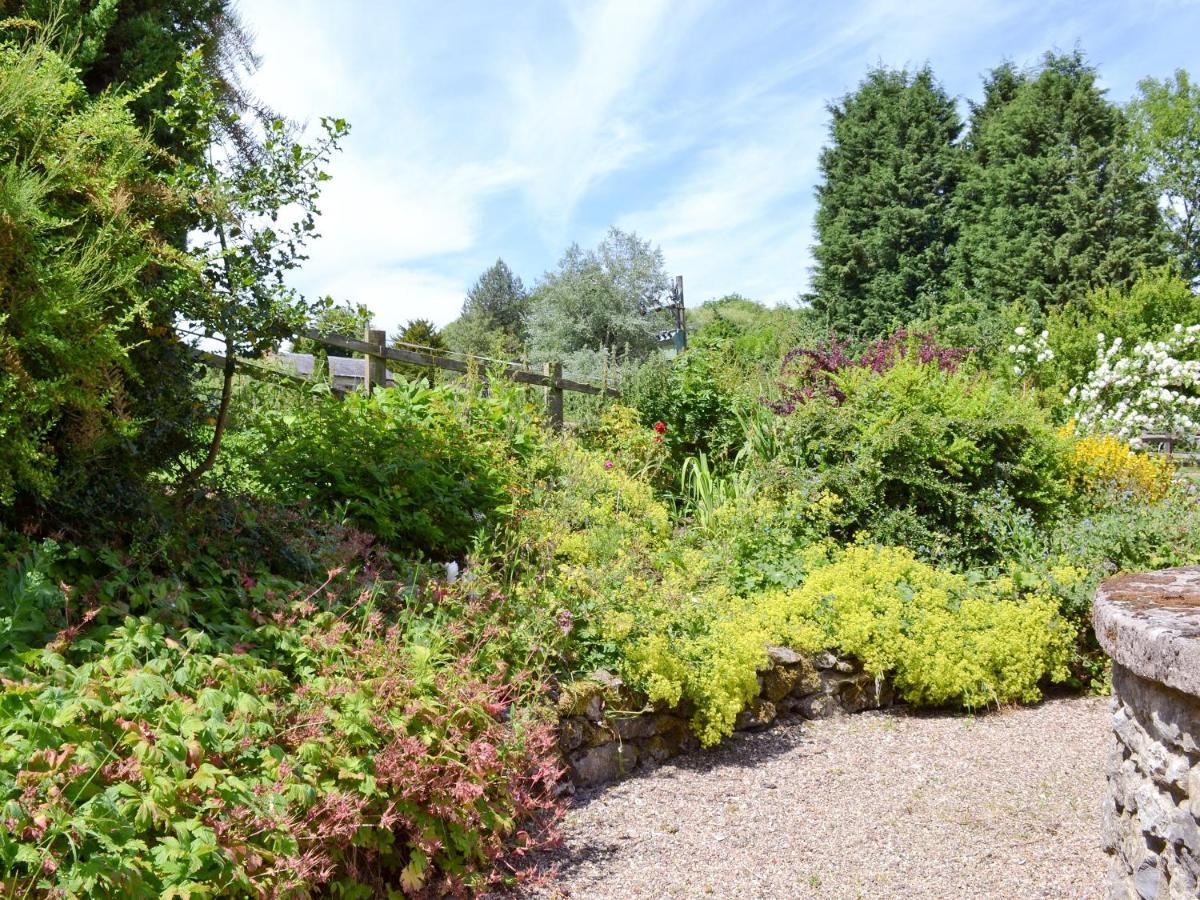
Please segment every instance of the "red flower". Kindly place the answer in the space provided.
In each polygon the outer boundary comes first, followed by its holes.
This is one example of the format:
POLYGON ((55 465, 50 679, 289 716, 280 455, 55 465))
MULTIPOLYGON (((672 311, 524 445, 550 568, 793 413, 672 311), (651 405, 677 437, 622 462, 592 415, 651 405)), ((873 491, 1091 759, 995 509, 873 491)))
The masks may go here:
POLYGON ((664 422, 660 421, 656 421, 653 427, 656 433, 660 435, 664 434, 666 430, 666 426, 664 422))

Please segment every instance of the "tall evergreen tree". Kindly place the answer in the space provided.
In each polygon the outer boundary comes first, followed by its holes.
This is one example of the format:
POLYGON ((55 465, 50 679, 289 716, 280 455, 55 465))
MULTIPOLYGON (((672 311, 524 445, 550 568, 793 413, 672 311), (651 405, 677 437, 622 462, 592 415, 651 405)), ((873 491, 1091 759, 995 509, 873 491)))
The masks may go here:
POLYGON ((955 240, 947 209, 957 179, 958 157, 954 143, 963 126, 954 104, 926 66, 914 73, 880 68, 870 71, 857 90, 831 106, 830 142, 820 154, 822 181, 818 188, 813 306, 832 328, 849 335, 875 336, 906 320, 929 314, 944 289, 949 245, 955 240))
POLYGON ((1152 190, 1139 176, 1127 148, 1128 126, 1122 111, 1104 97, 1094 70, 1079 51, 1064 55, 1047 54, 1038 70, 1022 73, 1009 64, 1000 66, 986 79, 984 101, 973 106, 970 131, 964 144, 967 164, 954 202, 959 228, 954 275, 966 293, 993 308, 1015 302, 1047 310, 1102 284, 1127 285, 1141 266, 1163 262, 1164 235, 1152 190))
POLYGON ((479 317, 487 321, 491 326, 519 339, 523 339, 526 329, 525 320, 528 312, 529 300, 520 277, 515 275, 502 259, 497 259, 496 263, 483 272, 473 286, 468 290, 461 313, 462 317, 479 317))
MULTIPOLYGON (((414 345, 436 356, 442 355, 447 348, 445 339, 431 320, 420 318, 409 320, 392 340, 392 346, 404 349, 411 349, 414 345)), ((436 383, 438 369, 412 365, 391 363, 389 367, 392 371, 401 374, 412 383, 422 379, 431 386, 436 383)))
POLYGON ((242 153, 254 155, 258 142, 248 124, 267 121, 272 116, 244 87, 241 77, 258 66, 249 35, 238 20, 232 0, 0 0, 0 19, 30 19, 47 40, 52 40, 78 69, 81 81, 93 95, 118 87, 136 92, 128 105, 140 125, 149 128, 156 143, 177 154, 185 149, 172 138, 157 115, 170 104, 170 94, 180 87, 179 65, 190 52, 198 51, 219 103, 239 115, 226 117, 226 139, 242 153))

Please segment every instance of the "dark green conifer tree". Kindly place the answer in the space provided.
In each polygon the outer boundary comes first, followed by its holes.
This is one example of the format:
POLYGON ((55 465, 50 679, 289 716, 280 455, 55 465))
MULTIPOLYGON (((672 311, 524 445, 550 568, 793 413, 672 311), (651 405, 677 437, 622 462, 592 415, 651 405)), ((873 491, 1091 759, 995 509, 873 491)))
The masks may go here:
POLYGON ((954 275, 965 292, 993 309, 1015 302, 1044 310, 1061 305, 1099 285, 1128 285, 1142 266, 1164 262, 1164 233, 1153 193, 1129 155, 1127 122, 1121 110, 1105 98, 1093 68, 1079 51, 1064 55, 1047 54, 1039 68, 1026 74, 1005 63, 987 77, 983 102, 973 106, 970 130, 964 143, 966 164, 954 204, 959 231, 954 275))
POLYGON ((813 307, 829 326, 844 334, 868 337, 888 331, 895 325, 930 313, 944 290, 949 247, 955 239, 948 206, 958 177, 959 155, 954 144, 963 126, 954 104, 927 67, 914 72, 874 68, 856 90, 831 106, 830 142, 819 157, 823 182, 818 186, 813 307))
POLYGON ((496 263, 483 272, 467 293, 461 312, 462 317, 478 317, 486 320, 490 325, 519 340, 524 338, 529 304, 528 295, 519 276, 515 275, 503 259, 497 259, 496 263))

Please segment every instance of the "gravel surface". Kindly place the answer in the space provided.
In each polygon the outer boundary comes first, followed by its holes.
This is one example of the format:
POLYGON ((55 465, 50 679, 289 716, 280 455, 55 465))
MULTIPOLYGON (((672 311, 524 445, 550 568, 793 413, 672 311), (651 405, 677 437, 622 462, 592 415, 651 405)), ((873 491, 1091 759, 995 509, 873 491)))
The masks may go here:
POLYGON ((813 722, 785 723, 756 735, 738 735, 716 750, 680 757, 652 773, 577 796, 565 822, 565 845, 550 859, 559 869, 536 898, 873 898, 1100 898, 1108 861, 1099 848, 1104 756, 1109 732, 1109 700, 1071 697, 974 717, 887 711, 813 722))

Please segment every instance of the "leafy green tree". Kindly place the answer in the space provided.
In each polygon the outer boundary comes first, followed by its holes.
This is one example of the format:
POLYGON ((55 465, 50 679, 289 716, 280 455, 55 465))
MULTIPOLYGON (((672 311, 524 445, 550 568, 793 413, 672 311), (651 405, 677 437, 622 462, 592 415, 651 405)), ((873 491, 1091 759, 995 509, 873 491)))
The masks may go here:
POLYGON ((478 311, 462 316, 450 323, 440 332, 449 349, 462 354, 501 360, 518 359, 523 353, 522 343, 513 335, 496 327, 490 318, 478 311))
POLYGON ((986 79, 984 101, 974 107, 966 146, 967 163, 954 201, 959 227, 954 275, 966 294, 995 309, 1016 301, 1031 310, 1053 308, 1102 284, 1128 285, 1141 266, 1164 262, 1162 226, 1153 195, 1127 150, 1128 126, 1122 111, 1105 98, 1094 69, 1079 51, 1065 55, 1047 54, 1037 71, 1020 72, 1010 64, 1000 66, 986 79))
POLYGON ((479 317, 519 341, 523 340, 526 334, 526 318, 528 314, 529 298, 520 277, 515 275, 502 259, 497 259, 496 263, 483 272, 473 286, 469 289, 460 314, 464 317, 479 317))
POLYGON ((567 249, 556 271, 546 274, 534 293, 530 323, 530 341, 533 355, 544 360, 560 360, 580 351, 618 352, 640 358, 656 347, 655 332, 666 326, 667 319, 650 313, 669 285, 661 250, 636 235, 612 227, 596 250, 584 250, 575 243, 567 249))
MULTIPOLYGON (((309 327, 322 334, 330 334, 343 336, 358 340, 362 339, 373 318, 372 312, 364 304, 347 302, 343 304, 335 303, 330 296, 319 300, 317 309, 310 319, 309 327)), ((293 351, 299 353, 310 353, 315 356, 326 357, 332 356, 351 357, 361 355, 348 350, 300 337, 293 342, 293 351)))
POLYGON ((258 151, 252 158, 221 150, 217 143, 232 112, 220 103, 199 53, 192 53, 182 64, 180 88, 173 94, 174 104, 164 117, 172 136, 187 150, 170 182, 188 198, 197 224, 189 251, 190 277, 174 280, 175 295, 181 316, 223 342, 225 361, 221 396, 208 453, 191 475, 193 480, 211 468, 217 456, 227 418, 237 356, 257 357, 274 348, 306 323, 315 305, 286 284, 284 277, 305 259, 305 245, 315 236, 320 186, 329 177, 322 169, 348 130, 345 120, 325 118, 320 122, 325 136, 310 146, 295 140, 281 119, 271 120, 258 151))
POLYGON ((1148 77, 1139 84, 1139 95, 1130 103, 1129 111, 1133 126, 1132 139, 1134 151, 1163 202, 1161 208, 1170 233, 1171 246, 1185 278, 1193 285, 1200 279, 1200 84, 1192 83, 1187 72, 1181 69, 1175 72, 1173 78, 1159 81, 1148 77))
POLYGON ((857 90, 830 106, 830 141, 819 157, 822 181, 817 190, 816 235, 813 307, 830 327, 848 335, 870 337, 891 331, 895 325, 931 312, 944 291, 948 249, 955 239, 949 204, 958 178, 959 156, 954 143, 963 127, 955 106, 927 66, 913 73, 879 68, 870 71, 857 90))

